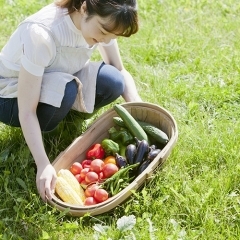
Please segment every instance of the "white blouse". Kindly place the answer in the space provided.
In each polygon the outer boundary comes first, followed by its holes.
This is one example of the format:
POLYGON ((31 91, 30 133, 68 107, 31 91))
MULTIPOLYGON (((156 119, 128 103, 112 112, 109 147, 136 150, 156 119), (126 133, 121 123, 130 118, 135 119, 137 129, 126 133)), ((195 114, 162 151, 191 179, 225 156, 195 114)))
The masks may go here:
MULTIPOLYGON (((21 23, 12 35, 0 53, 0 97, 17 97, 17 80, 21 64, 29 73, 30 73, 36 76, 42 76, 46 67, 48 67, 53 62, 56 55, 56 45, 55 41, 57 39, 59 45, 74 48, 90 48, 83 37, 81 31, 76 27, 67 13, 67 9, 58 7, 53 3, 34 13, 34 17, 31 16, 21 23), (54 40, 51 34, 39 23, 44 19, 44 22, 51 26, 51 30, 55 38, 54 40), (34 19, 34 22, 29 22, 29 20, 34 19)), ((112 40, 108 45, 110 45, 117 40, 112 40)), ((105 46, 106 44, 98 43, 105 46)))
MULTIPOLYGON (((36 23, 22 23, 16 30, 12 35, 7 43, 3 48, 0 54, 0 59, 6 68, 17 71, 21 70, 20 69, 21 63, 25 69, 32 74, 37 76, 41 76, 44 72, 44 68, 49 65, 56 53, 55 43, 43 27, 36 23)), ((43 11, 45 16, 49 16, 49 20, 53 16, 58 17, 60 21, 65 21, 58 25, 54 27, 54 33, 57 38, 61 46, 78 47, 88 47, 87 43, 83 37, 81 31, 76 28, 70 17, 67 13, 67 9, 63 9, 55 6, 54 4, 50 4, 44 8, 44 12, 42 9, 39 13, 39 17, 43 11)), ((3 67, 2 67, 0 72, 0 76, 4 76, 3 67)), ((114 43, 112 40, 110 44, 114 43)), ((105 45, 105 44, 99 43, 105 45)))

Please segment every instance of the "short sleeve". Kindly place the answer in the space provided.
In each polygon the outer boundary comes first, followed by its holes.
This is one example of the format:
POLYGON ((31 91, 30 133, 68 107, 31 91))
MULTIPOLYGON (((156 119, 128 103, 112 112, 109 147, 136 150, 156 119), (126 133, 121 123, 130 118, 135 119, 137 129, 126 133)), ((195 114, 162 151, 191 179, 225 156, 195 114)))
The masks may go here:
POLYGON ((54 57, 56 53, 56 49, 54 41, 50 35, 47 30, 37 24, 33 23, 35 24, 29 24, 26 29, 27 30, 22 33, 21 39, 23 47, 23 53, 21 59, 21 63, 24 68, 29 72, 34 75, 38 76, 42 76, 44 72, 45 67, 47 67, 54 57))

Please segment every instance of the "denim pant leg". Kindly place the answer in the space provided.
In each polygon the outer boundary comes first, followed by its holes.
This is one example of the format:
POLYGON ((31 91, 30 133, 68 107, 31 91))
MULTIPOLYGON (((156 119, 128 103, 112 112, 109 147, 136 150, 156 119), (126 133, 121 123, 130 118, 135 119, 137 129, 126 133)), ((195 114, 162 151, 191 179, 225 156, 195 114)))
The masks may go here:
POLYGON ((71 109, 74 102, 76 98, 78 90, 78 88, 77 84, 75 80, 72 80, 72 81, 66 84, 65 93, 63 98, 61 104, 60 108, 52 106, 48 104, 43 103, 39 103, 37 110, 37 114, 41 128, 41 130, 45 132, 50 131, 57 127, 57 126, 63 119, 68 113, 71 109))
MULTIPOLYGON (((50 131, 54 129, 67 114, 70 110, 76 98, 78 86, 75 80, 70 81, 72 82, 67 83, 66 87, 65 92, 60 108, 56 107, 43 103, 39 103, 37 109, 37 115, 42 132, 43 131, 50 131)), ((0 121, 8 125, 16 127, 20 127, 20 124, 18 114, 18 107, 17 98, 5 99, 7 98, 0 98, 0 121)))
POLYGON ((98 109, 112 102, 118 98, 123 93, 125 85, 124 83, 124 79, 120 71, 114 67, 103 63, 100 67, 99 70, 97 77, 96 90, 95 104, 94 109, 98 109))
MULTIPOLYGON (((100 67, 97 77, 96 92, 95 105, 94 109, 98 109, 112 102, 118 98, 122 94, 124 90, 124 80, 122 74, 114 67, 110 65, 106 65, 103 63, 100 67)), ((70 81, 72 82, 67 83, 64 96, 61 104, 60 108, 55 107, 44 103, 39 103, 37 109, 37 114, 40 125, 42 131, 50 131, 54 129, 62 120, 66 116, 70 110, 76 98, 77 92, 77 84, 75 80, 70 81)), ((18 105, 17 98, 0 98, 0 121, 8 125, 16 127, 20 127, 20 124, 18 114, 18 105)))
POLYGON ((2 122, 8 125, 15 127, 20 127, 20 125, 18 115, 18 107, 17 98, 0 98, 0 122, 2 122))

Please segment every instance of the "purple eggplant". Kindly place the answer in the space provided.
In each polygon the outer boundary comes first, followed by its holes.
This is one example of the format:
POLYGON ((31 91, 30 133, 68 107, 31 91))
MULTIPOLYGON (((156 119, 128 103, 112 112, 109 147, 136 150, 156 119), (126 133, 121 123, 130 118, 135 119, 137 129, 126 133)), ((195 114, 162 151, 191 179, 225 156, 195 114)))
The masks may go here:
POLYGON ((149 165, 151 162, 150 160, 146 160, 142 162, 137 171, 137 176, 141 174, 149 165))
POLYGON ((141 142, 138 138, 134 137, 136 144, 136 146, 137 148, 140 143, 141 142))
POLYGON ((152 151, 151 149, 147 156, 147 159, 151 161, 161 152, 161 149, 153 149, 152 151))
POLYGON ((134 163, 140 163, 144 161, 149 151, 149 145, 147 141, 145 140, 141 140, 143 141, 140 141, 139 145, 138 143, 136 154, 134 159, 134 163))
POLYGON ((117 166, 120 168, 124 168, 127 164, 127 162, 125 158, 117 153, 115 155, 117 166))
POLYGON ((157 147, 157 146, 153 144, 154 145, 149 146, 150 150, 150 151, 158 148, 157 147))
POLYGON ((134 164, 134 160, 136 153, 137 148, 136 147, 134 144, 129 144, 126 148, 125 153, 126 159, 128 163, 128 164, 132 165, 130 164, 134 164))

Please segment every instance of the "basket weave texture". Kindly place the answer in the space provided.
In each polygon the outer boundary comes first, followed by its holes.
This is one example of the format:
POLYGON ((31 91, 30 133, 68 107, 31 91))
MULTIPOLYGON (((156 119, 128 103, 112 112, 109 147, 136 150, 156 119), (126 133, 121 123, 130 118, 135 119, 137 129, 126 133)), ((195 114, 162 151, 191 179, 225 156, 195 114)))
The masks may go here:
MULTIPOLYGON (((141 187, 144 182, 151 176, 156 169, 159 170, 170 154, 177 141, 178 135, 178 131, 176 122, 172 115, 164 108, 154 104, 143 102, 132 102, 130 103, 120 104, 127 109, 135 119, 149 123, 154 125, 163 131, 168 135, 169 139, 168 143, 146 169, 127 187, 116 195, 110 198, 106 201, 92 206, 79 206, 73 205, 63 202, 55 195, 52 200, 49 200, 49 204, 62 211, 68 210, 68 214, 75 216, 82 216, 87 213, 92 215, 96 215, 110 211, 130 197, 132 193, 132 190, 136 190, 141 187)), ((85 158, 86 151, 93 144, 99 142, 108 137, 108 129, 115 125, 113 121, 113 117, 118 116, 114 109, 109 109, 96 120, 92 124, 84 133, 77 138, 54 160, 53 165, 57 173, 61 169, 69 169, 72 164, 77 161, 82 162, 85 158)))

